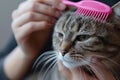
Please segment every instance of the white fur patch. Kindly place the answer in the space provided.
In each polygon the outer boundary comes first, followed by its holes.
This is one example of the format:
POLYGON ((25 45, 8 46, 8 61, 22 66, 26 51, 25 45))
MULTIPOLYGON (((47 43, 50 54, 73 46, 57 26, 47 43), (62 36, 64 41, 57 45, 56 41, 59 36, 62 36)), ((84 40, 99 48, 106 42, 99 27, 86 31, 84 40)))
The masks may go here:
POLYGON ((85 61, 84 60, 78 61, 75 60, 70 57, 69 54, 67 54, 63 56, 61 56, 63 55, 59 52, 57 56, 58 56, 58 59, 62 61, 63 65, 68 68, 72 68, 80 66, 87 64, 89 63, 85 61))

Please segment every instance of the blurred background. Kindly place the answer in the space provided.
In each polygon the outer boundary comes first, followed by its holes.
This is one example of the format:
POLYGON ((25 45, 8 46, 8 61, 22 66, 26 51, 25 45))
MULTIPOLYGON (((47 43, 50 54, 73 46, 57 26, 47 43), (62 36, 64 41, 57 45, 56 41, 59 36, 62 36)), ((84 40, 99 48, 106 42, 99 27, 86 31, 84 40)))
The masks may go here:
POLYGON ((12 20, 11 15, 12 11, 16 9, 21 2, 25 0, 0 0, 0 50, 4 48, 9 40, 10 40, 12 34, 11 25, 12 20))

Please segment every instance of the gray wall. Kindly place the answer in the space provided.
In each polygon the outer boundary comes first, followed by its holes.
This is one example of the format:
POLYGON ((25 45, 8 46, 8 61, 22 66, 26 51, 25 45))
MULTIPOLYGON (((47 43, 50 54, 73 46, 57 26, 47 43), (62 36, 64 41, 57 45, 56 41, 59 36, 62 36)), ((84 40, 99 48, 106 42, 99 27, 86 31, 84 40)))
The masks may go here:
POLYGON ((0 50, 4 48, 5 44, 6 45, 10 38, 12 33, 11 28, 11 21, 12 23, 11 15, 12 11, 17 8, 19 4, 23 1, 25 0, 0 0, 0 50))

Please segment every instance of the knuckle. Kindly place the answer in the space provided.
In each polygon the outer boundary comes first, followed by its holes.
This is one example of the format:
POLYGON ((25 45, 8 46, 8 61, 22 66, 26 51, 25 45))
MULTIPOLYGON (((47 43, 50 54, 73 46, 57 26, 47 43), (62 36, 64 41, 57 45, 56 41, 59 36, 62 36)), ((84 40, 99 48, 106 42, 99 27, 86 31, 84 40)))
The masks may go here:
POLYGON ((19 4, 18 7, 19 9, 22 5, 23 7, 24 2, 23 2, 19 4))
POLYGON ((31 2, 29 5, 29 9, 30 11, 34 11, 36 7, 36 2, 31 2))
POLYGON ((15 36, 17 32, 18 34, 18 29, 16 28, 14 27, 16 26, 11 26, 13 33, 15 33, 15 36))
POLYGON ((28 27, 28 31, 34 30, 35 26, 34 22, 29 22, 27 26, 28 27))
POLYGON ((18 31, 19 33, 19 29, 15 29, 14 31, 13 29, 13 32, 15 36, 19 34, 18 31))
POLYGON ((12 13, 12 18, 14 18, 16 14, 17 9, 16 11, 15 9, 12 13))
POLYGON ((43 6, 43 7, 45 11, 46 12, 51 15, 54 15, 54 8, 43 6))
POLYGON ((12 22, 11 27, 13 30, 14 28, 14 24, 12 22))
POLYGON ((28 12, 27 15, 28 19, 30 20, 34 18, 34 12, 28 12))
POLYGON ((45 6, 40 6, 42 7, 44 11, 49 11, 51 9, 49 7, 45 6))
POLYGON ((12 30, 12 31, 15 36, 19 34, 19 32, 20 34, 19 29, 13 27, 12 30))
POLYGON ((16 33, 15 37, 17 42, 19 42, 23 41, 24 37, 23 39, 24 35, 21 35, 21 33, 16 33))
POLYGON ((42 24, 43 26, 47 26, 48 23, 45 21, 43 21, 42 24))
POLYGON ((15 27, 15 25, 14 21, 11 25, 11 27, 14 31, 15 27))
POLYGON ((18 9, 23 8, 26 4, 27 6, 27 1, 23 1, 23 2, 19 4, 18 9))

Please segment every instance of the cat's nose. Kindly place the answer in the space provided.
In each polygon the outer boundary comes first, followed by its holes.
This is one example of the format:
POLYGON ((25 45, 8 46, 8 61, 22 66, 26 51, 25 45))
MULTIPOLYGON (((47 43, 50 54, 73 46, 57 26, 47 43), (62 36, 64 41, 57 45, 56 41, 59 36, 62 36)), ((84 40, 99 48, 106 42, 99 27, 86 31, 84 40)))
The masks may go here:
POLYGON ((63 57, 67 52, 67 51, 60 49, 60 53, 62 54, 63 57))
POLYGON ((60 47, 60 51, 63 56, 68 52, 71 46, 71 42, 69 42, 63 41, 60 47))

